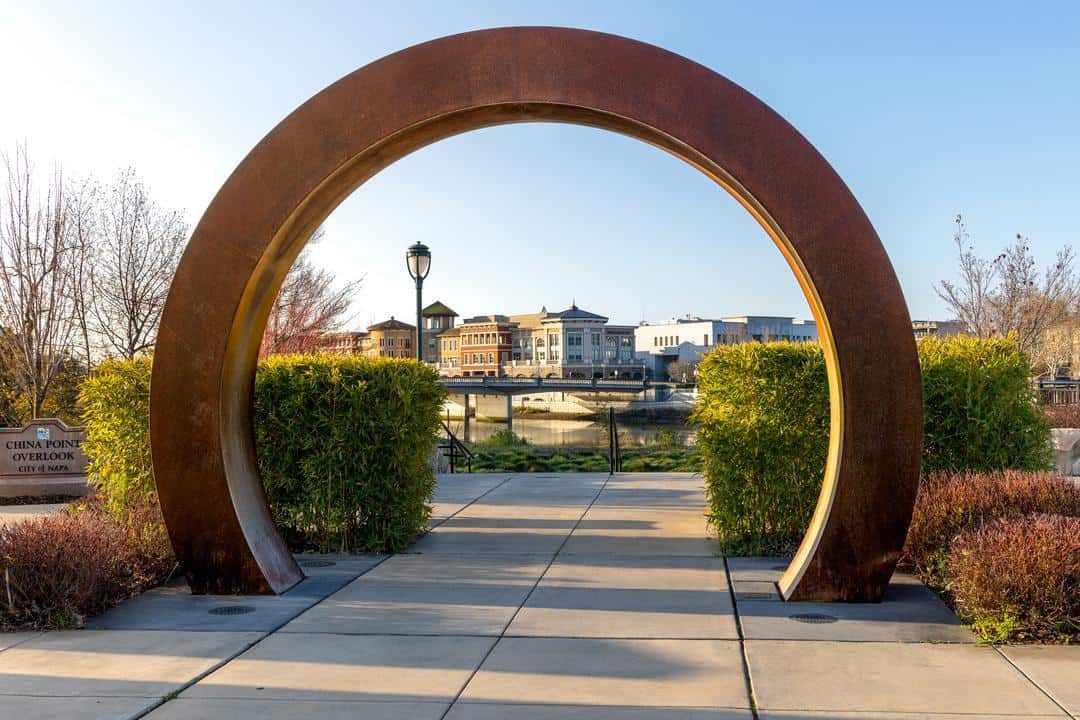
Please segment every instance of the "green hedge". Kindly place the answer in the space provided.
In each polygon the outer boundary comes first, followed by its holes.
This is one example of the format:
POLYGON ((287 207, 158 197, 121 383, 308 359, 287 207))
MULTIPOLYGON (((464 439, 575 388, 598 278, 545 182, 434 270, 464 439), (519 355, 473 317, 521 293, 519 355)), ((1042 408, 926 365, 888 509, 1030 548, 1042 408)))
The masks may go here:
MULTIPOLYGON (((821 346, 814 344, 745 344, 719 347, 704 357, 697 371, 702 399, 691 421, 698 425, 712 523, 728 552, 756 554, 784 553, 793 550, 807 527, 820 490, 828 442, 829 422, 827 379, 821 346)), ((1046 469, 1050 463, 1049 426, 1036 401, 1030 381, 1030 362, 1011 339, 950 338, 921 340, 918 347, 924 387, 925 417, 923 471, 951 470, 1046 469)))
POLYGON ((765 344, 748 343, 719 347, 705 356, 698 366, 698 386, 702 396, 690 421, 697 425, 709 505, 709 518, 725 551, 733 554, 780 555, 793 551, 804 532, 818 496, 828 444, 829 422, 828 388, 824 359, 819 345, 781 342, 765 344))
POLYGON ((918 346, 923 378, 925 415, 923 471, 960 470, 982 471, 1006 469, 1041 470, 1050 468, 1052 457, 1049 441, 1049 422, 1039 406, 1036 391, 1031 382, 1033 372, 1028 358, 1011 339, 984 339, 959 336, 947 338, 924 338, 918 346))
MULTIPOLYGON (((325 356, 283 356, 260 363, 256 377, 254 421, 259 466, 276 523, 293 550, 398 551, 424 530, 435 479, 429 462, 433 454, 444 392, 432 370, 411 361, 325 356)), ((82 388, 91 478, 113 510, 121 510, 154 493, 147 427, 151 360, 139 359, 128 362, 104 362, 82 388)))
POLYGON ((273 357, 261 364, 256 379, 254 420, 259 465, 275 519, 291 547, 327 550, 394 552, 403 548, 425 529, 436 479, 431 465, 445 392, 432 370, 413 361, 348 357, 298 355, 273 357))
POLYGON ((147 358, 138 358, 130 361, 109 361, 101 363, 82 385, 80 395, 86 432, 83 448, 90 461, 88 471, 92 483, 104 497, 107 507, 115 515, 149 497, 155 490, 151 463, 148 428, 149 387, 152 362, 147 358))

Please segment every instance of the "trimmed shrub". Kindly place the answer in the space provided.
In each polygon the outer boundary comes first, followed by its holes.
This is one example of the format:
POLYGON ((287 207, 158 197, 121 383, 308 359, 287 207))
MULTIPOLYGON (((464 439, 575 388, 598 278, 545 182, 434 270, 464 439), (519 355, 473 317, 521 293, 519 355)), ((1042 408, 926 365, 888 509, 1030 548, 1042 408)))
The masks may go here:
POLYGON ((988 473, 934 473, 921 481, 903 555, 905 563, 913 568, 928 585, 940 590, 945 589, 949 582, 947 560, 951 544, 958 535, 975 530, 985 524, 999 519, 1035 514, 1053 514, 1080 517, 1080 488, 1067 479, 1049 474, 1007 470, 988 473))
POLYGON ((923 378, 925 417, 923 471, 930 472, 941 470, 991 470, 1007 468, 1043 471, 1051 467, 1052 456, 1049 444, 1049 424, 1039 404, 1037 392, 1030 380, 1033 374, 1029 359, 1012 339, 985 339, 958 336, 946 338, 926 337, 918 345, 923 378))
POLYGON ((999 520, 954 540, 948 559, 948 568, 952 581, 950 587, 958 612, 969 622, 984 641, 997 643, 1015 640, 1066 640, 1080 638, 1080 518, 1057 515, 1033 515, 999 520))
POLYGON ((487 439, 478 444, 478 446, 493 448, 521 447, 529 445, 528 441, 523 437, 518 435, 509 429, 504 428, 496 431, 487 439))
POLYGON ((175 568, 175 561, 156 503, 151 499, 132 508, 120 519, 105 510, 101 502, 90 499, 54 515, 35 518, 0 528, 0 570, 3 586, 0 590, 0 624, 4 629, 78 627, 88 617, 98 614, 134 595, 163 582, 175 568))
POLYGON ((127 507, 147 501, 156 490, 153 479, 148 432, 149 387, 152 364, 150 358, 138 358, 128 361, 108 361, 101 363, 81 387, 80 396, 87 436, 83 448, 90 461, 88 470, 90 481, 104 498, 110 511, 118 516, 127 507))
POLYGON ((258 463, 276 523, 293 549, 388 552, 401 550, 426 528, 436 478, 430 464, 437 442, 441 407, 446 395, 433 370, 414 361, 355 357, 297 355, 272 357, 260 364, 256 379, 254 417, 258 463))
MULTIPOLYGON (((822 348, 816 344, 747 344, 718 347, 706 355, 697 370, 702 398, 691 420, 699 427, 711 516, 723 547, 732 553, 779 554, 792 551, 808 526, 822 483, 829 431, 828 387, 822 348)), ((947 469, 995 470, 1009 468, 1041 471, 1050 467, 1049 426, 1030 382, 1031 364, 1012 339, 983 339, 959 337, 921 339, 918 348, 923 377, 925 414, 923 472, 947 469)))
POLYGON ((820 491, 829 436, 829 407, 826 370, 822 349, 815 344, 781 342, 764 344, 749 343, 719 347, 705 356, 697 367, 701 400, 691 419, 698 429, 709 507, 708 516, 726 553, 780 556, 793 552, 807 527, 820 491))

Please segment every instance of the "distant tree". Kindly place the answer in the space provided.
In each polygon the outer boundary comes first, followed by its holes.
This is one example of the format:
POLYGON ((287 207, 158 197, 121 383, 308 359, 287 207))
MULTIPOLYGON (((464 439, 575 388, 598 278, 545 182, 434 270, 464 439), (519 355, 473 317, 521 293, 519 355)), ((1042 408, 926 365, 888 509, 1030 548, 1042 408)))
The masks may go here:
MULTIPOLYGON (((313 352, 318 348, 321 336, 340 329, 346 321, 353 300, 360 287, 360 280, 352 281, 337 288, 335 275, 328 270, 314 267, 306 248, 298 257, 286 278, 272 307, 261 343, 260 357, 275 354, 313 352)), ((313 244, 324 238, 324 230, 319 228, 308 243, 313 244)))
POLYGON ((962 218, 957 215, 954 240, 958 253, 960 283, 942 281, 935 285, 935 290, 957 318, 965 324, 969 332, 981 338, 1014 334, 1021 349, 1032 356, 1041 344, 1048 329, 1062 324, 1076 312, 1080 291, 1080 281, 1073 269, 1074 253, 1070 246, 1059 251, 1055 261, 1042 272, 1038 270, 1027 239, 1018 233, 1014 242, 992 260, 980 258, 970 243, 962 218))
POLYGON ((96 195, 96 225, 92 230, 95 240, 90 281, 93 296, 91 304, 95 329, 102 341, 105 353, 129 359, 153 347, 166 297, 187 238, 187 227, 180 212, 162 209, 154 202, 145 186, 137 180, 131 168, 119 173, 113 183, 96 195))
POLYGON ((1035 345, 1030 355, 1034 367, 1040 374, 1052 379, 1058 377, 1065 368, 1072 370, 1075 366, 1075 348, 1077 340, 1080 339, 1080 319, 1075 316, 1071 316, 1060 324, 1046 330, 1040 342, 1035 345))
POLYGON ((689 383, 694 381, 697 363, 683 359, 679 359, 668 364, 667 369, 668 376, 671 381, 679 383, 689 383))
POLYGON ((16 148, 14 156, 5 153, 1 156, 5 172, 0 198, 0 328, 5 328, 7 341, 0 348, 4 355, 2 362, 10 369, 16 386, 25 398, 32 415, 39 416, 53 380, 64 362, 69 359, 77 328, 75 319, 73 266, 77 252, 70 234, 70 219, 62 172, 57 167, 48 179, 43 194, 35 187, 34 172, 25 144, 16 148))

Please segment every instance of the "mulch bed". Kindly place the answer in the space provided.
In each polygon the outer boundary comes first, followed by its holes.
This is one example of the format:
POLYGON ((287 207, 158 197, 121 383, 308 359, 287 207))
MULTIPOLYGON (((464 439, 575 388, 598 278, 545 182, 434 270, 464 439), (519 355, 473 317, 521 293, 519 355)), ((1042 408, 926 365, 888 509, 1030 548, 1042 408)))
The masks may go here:
POLYGON ((33 505, 58 504, 66 504, 80 499, 84 496, 74 495, 50 495, 46 496, 26 496, 0 497, 0 506, 33 505))

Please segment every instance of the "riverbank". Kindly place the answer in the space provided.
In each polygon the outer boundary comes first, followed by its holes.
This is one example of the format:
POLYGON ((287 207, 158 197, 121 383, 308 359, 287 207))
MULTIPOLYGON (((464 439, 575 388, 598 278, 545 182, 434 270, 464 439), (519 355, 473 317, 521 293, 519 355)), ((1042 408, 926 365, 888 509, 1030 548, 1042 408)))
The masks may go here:
MULTIPOLYGON (((505 447, 492 447, 485 444, 476 444, 473 449, 472 471, 482 473, 509 472, 529 472, 536 473, 609 472, 610 461, 606 450, 591 449, 543 448, 527 445, 517 445, 505 447)), ((701 472, 701 461, 699 449, 695 445, 672 448, 642 447, 627 448, 621 452, 623 472, 701 472)))

